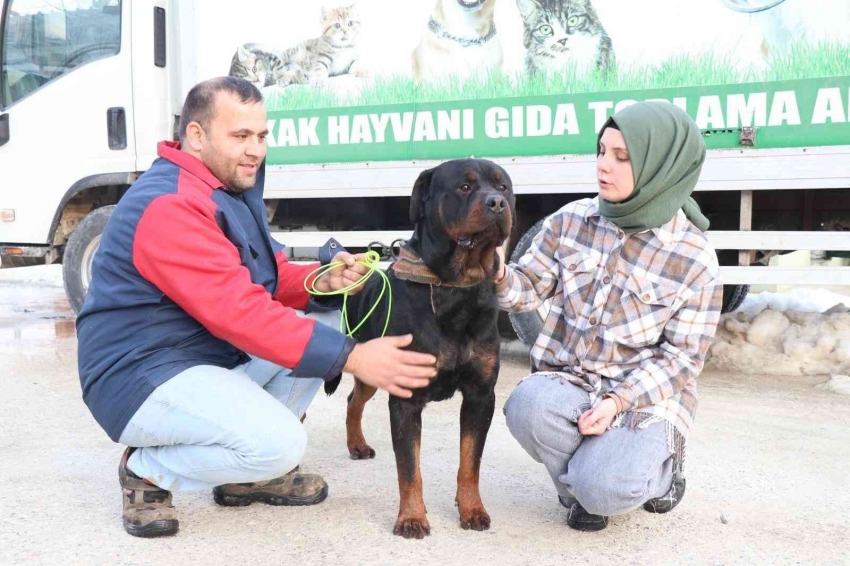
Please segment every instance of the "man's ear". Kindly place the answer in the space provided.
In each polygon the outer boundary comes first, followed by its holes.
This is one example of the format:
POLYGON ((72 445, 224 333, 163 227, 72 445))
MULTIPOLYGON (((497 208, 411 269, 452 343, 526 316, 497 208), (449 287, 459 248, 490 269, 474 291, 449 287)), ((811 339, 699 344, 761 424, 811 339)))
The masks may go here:
POLYGON ((424 215, 424 201, 429 191, 433 174, 436 168, 432 168, 422 172, 414 183, 413 190, 411 197, 410 208, 410 222, 415 225, 424 215))

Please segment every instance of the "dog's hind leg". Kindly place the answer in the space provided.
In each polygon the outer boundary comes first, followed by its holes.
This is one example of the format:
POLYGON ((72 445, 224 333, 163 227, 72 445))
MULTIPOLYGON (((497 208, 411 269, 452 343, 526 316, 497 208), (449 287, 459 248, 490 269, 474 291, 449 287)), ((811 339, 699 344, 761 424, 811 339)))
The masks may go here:
POLYGON ((421 414, 423 407, 417 403, 407 401, 391 396, 390 401, 391 431, 397 466, 400 496, 400 501, 398 517, 393 530, 393 534, 408 538, 421 539, 430 534, 430 526, 427 519, 422 490, 422 479, 420 469, 421 414))
POLYGON ((375 452, 367 443, 362 431, 362 418, 364 407, 367 401, 372 398, 376 391, 375 388, 367 385, 355 378, 355 383, 354 388, 348 398, 347 416, 346 420, 347 438, 347 445, 349 452, 351 458, 356 460, 363 459, 370 459, 375 457, 375 452))
POLYGON ((457 492, 456 499, 462 528, 482 531, 490 528, 490 518, 482 503, 479 490, 479 481, 480 465, 487 434, 493 417, 495 405, 495 395, 492 385, 483 383, 471 391, 465 390, 461 411, 461 420, 460 463, 457 478, 457 492))

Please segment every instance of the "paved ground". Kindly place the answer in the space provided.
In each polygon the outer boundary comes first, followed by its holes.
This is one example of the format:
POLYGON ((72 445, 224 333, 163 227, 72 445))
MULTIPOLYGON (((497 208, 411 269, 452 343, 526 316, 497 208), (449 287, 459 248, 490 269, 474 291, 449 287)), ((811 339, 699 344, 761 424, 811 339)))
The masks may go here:
POLYGON ((120 525, 120 499, 116 471, 121 448, 111 443, 90 417, 79 395, 73 322, 56 276, 19 281, 0 276, 0 495, 0 565, 11 564, 309 564, 557 564, 850 564, 847 540, 850 527, 850 400, 813 388, 825 378, 759 378, 707 373, 701 378, 701 404, 696 428, 690 440, 688 493, 682 505, 667 517, 640 512, 612 519, 609 529, 592 535, 570 531, 543 468, 532 461, 509 436, 500 406, 525 372, 526 360, 505 355, 497 393, 499 408, 489 436, 482 469, 482 495, 494 524, 485 534, 460 530, 453 501, 459 446, 459 399, 429 406, 423 420, 422 467, 432 535, 424 541, 407 541, 391 535, 398 498, 385 395, 378 395, 367 407, 364 429, 379 457, 371 461, 349 461, 344 438, 345 382, 339 395, 317 398, 305 421, 311 440, 304 468, 324 474, 330 486, 330 498, 317 507, 289 509, 260 506, 228 510, 214 505, 210 493, 180 494, 174 499, 182 518, 178 537, 143 541, 126 536, 120 525))

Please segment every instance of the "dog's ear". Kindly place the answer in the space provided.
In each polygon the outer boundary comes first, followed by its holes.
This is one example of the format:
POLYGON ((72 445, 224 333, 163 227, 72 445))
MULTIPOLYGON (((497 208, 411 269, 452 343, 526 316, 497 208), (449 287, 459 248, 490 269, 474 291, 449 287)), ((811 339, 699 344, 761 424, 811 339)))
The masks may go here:
POLYGON ((429 191, 433 174, 436 168, 432 168, 421 172, 414 184, 410 204, 410 213, 409 211, 410 222, 415 225, 424 215, 424 201, 429 191))

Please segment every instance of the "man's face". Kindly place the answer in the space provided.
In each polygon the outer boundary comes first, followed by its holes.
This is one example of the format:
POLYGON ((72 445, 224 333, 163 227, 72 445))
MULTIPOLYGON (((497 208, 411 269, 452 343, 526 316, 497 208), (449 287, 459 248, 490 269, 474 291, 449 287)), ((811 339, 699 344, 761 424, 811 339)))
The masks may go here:
POLYGON ((268 133, 266 112, 263 102, 243 103, 233 94, 226 92, 219 92, 216 99, 215 110, 204 133, 204 139, 200 152, 200 159, 210 170, 229 190, 241 192, 251 189, 255 184, 258 169, 267 154, 266 137, 268 133))

